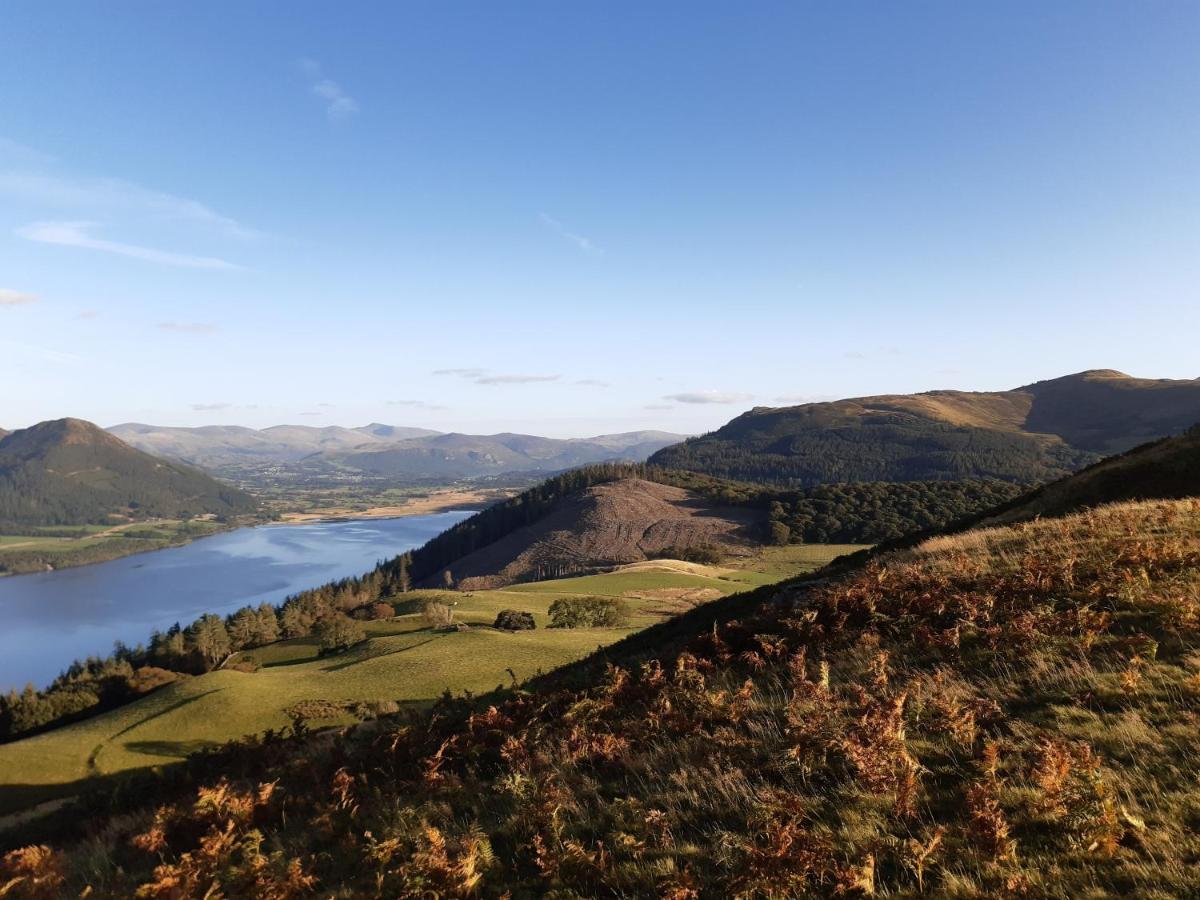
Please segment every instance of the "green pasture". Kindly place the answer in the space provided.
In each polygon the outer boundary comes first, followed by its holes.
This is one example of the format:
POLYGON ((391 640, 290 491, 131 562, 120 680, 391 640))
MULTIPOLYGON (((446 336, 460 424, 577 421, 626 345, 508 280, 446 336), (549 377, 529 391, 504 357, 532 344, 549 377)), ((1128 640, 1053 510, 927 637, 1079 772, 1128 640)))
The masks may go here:
MULTIPOLYGON (((56 797, 73 794, 92 781, 131 770, 166 765, 200 749, 253 733, 290 726, 289 709, 310 701, 425 704, 447 691, 480 693, 563 665, 694 604, 695 589, 709 589, 702 596, 726 595, 814 568, 851 547, 785 547, 766 550, 737 569, 697 567, 714 575, 654 569, 624 571, 475 592, 417 591, 397 603, 397 618, 367 623, 368 640, 344 653, 320 658, 315 638, 284 641, 240 654, 262 666, 257 672, 222 670, 174 683, 134 703, 90 719, 0 747, 0 815, 56 797), (556 598, 582 595, 625 596, 632 614, 626 627, 601 629, 547 629, 547 609, 556 598), (453 604, 456 622, 470 627, 465 630, 433 630, 416 610, 426 598, 453 604), (490 628, 498 611, 509 608, 530 611, 539 625, 535 631, 508 633, 490 628)), ((311 727, 345 724, 353 720, 347 714, 310 722, 311 727)))

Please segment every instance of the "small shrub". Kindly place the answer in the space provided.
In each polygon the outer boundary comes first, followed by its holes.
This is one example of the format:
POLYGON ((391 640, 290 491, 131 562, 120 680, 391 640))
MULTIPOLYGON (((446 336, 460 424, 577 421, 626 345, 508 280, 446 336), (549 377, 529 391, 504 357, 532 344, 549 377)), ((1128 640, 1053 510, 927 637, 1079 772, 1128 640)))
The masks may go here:
POLYGON ((651 554, 649 558, 654 559, 675 559, 694 563, 712 565, 718 564, 724 559, 724 555, 719 548, 711 545, 702 545, 693 547, 671 546, 651 554))
POLYGON ((435 600, 430 600, 423 604, 422 615, 426 624, 433 628, 448 628, 453 624, 454 610, 452 606, 435 600))
POLYGON ((497 615, 493 628, 512 631, 527 630, 532 630, 536 628, 536 623, 532 614, 526 611, 512 610, 503 610, 497 615))
POLYGON ((368 614, 368 618, 372 620, 382 620, 389 619, 395 616, 395 611, 391 604, 383 602, 377 602, 366 607, 368 614))
POLYGON ((627 621, 629 613, 627 603, 617 598, 593 596, 562 598, 555 600, 549 608, 550 628, 613 627, 621 625, 627 621))

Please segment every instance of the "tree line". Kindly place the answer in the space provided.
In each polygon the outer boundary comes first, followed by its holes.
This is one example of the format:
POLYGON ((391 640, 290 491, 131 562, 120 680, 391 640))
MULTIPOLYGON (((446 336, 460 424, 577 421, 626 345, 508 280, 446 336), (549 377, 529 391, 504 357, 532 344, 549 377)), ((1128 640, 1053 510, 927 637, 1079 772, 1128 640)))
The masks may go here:
MULTIPOLYGON (((378 599, 407 590, 406 575, 395 581, 378 569, 361 577, 348 578, 291 596, 278 607, 268 603, 245 607, 225 617, 207 612, 185 627, 177 623, 165 631, 153 631, 147 643, 131 647, 118 642, 109 656, 76 660, 42 691, 29 684, 22 690, 0 694, 0 741, 11 740, 92 716, 133 701, 151 691, 185 677, 206 673, 223 665, 232 654, 284 640, 317 635, 323 653, 344 649, 366 638, 359 620, 391 616, 395 610, 378 599)), ((392 569, 405 570, 402 564, 392 569)))

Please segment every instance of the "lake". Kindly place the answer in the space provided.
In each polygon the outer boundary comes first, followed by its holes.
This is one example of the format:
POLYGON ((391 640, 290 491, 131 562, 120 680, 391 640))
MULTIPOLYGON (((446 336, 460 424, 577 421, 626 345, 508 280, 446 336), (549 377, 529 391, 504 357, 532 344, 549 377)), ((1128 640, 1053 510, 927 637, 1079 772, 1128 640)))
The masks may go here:
POLYGON ((0 578, 0 692, 32 682, 43 687, 76 658, 108 655, 117 639, 131 646, 146 641, 152 629, 164 630, 176 622, 186 625, 205 612, 226 614, 248 604, 277 603, 297 591, 370 570, 378 561, 419 545, 469 515, 467 510, 420 516, 315 523, 303 525, 270 525, 231 531, 185 545, 102 563, 46 573, 0 578))

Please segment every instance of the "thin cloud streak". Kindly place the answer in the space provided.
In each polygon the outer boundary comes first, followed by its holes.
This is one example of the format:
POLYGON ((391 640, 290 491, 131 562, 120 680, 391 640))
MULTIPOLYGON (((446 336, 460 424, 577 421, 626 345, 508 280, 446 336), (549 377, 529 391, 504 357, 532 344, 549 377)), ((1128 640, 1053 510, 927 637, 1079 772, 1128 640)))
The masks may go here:
POLYGON ((327 118, 332 122, 343 120, 359 112, 360 107, 356 100, 344 91, 338 83, 324 76, 320 65, 314 60, 306 59, 301 61, 301 67, 311 81, 310 87, 312 94, 325 103, 327 118))
POLYGON ((9 348, 45 362, 60 364, 78 365, 84 362, 84 357, 71 353, 20 342, 0 340, 0 348, 9 348))
POLYGON ((242 267, 218 258, 182 254, 97 238, 89 234, 89 230, 97 226, 95 222, 77 221, 60 222, 48 221, 33 223, 15 230, 18 236, 34 242, 96 250, 148 262, 175 267, 217 270, 235 270, 242 267))
POLYGON ((475 384, 488 385, 526 384, 558 381, 561 376, 557 375, 536 375, 508 374, 482 377, 475 379, 475 384))
POLYGON ((436 376, 459 376, 465 378, 478 378, 483 376, 487 370, 480 368, 446 368, 435 370, 431 373, 436 376))
POLYGON ((390 406, 400 406, 416 408, 433 411, 446 410, 448 407, 419 400, 390 400, 385 402, 390 406))
POLYGON ((220 326, 210 323, 182 323, 171 321, 158 323, 157 327, 161 330, 173 332, 200 335, 209 335, 219 333, 221 330, 220 326))
POLYGON ((743 393, 711 391, 685 392, 665 395, 663 399, 675 402, 689 404, 729 404, 747 401, 752 399, 752 395, 743 393))
POLYGON ((36 294, 9 289, 0 288, 0 307, 12 307, 31 304, 38 302, 39 298, 36 294))
POLYGON ((10 170, 0 172, 0 193, 40 204, 77 210, 84 209, 129 212, 158 218, 188 222, 204 226, 239 240, 252 240, 263 236, 261 232, 243 225, 234 219, 220 214, 199 201, 145 188, 139 185, 119 179, 72 179, 54 175, 10 170))
POLYGON ((538 215, 541 222, 562 237, 575 245, 578 249, 587 254, 597 256, 603 255, 605 251, 588 238, 570 230, 558 220, 544 212, 538 215))
POLYGON ((200 412, 217 411, 228 409, 233 405, 229 403, 219 402, 217 403, 197 403, 191 405, 191 410, 200 412))
POLYGON ((432 374, 436 376, 452 376, 459 377, 479 385, 508 385, 553 382, 560 380, 561 375, 517 374, 488 374, 488 369, 473 367, 435 369, 432 374))

